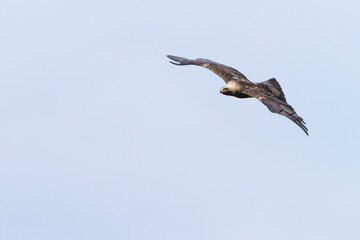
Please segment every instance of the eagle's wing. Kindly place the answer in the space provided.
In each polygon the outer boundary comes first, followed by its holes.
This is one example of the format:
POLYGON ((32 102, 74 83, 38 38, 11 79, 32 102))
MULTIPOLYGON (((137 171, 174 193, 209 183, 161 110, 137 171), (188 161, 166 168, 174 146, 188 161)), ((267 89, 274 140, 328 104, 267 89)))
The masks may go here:
POLYGON ((256 83, 248 84, 242 89, 242 93, 248 95, 261 101, 271 112, 279 114, 284 116, 290 119, 296 124, 308 135, 308 130, 303 119, 296 113, 292 106, 287 103, 285 96, 279 84, 274 78, 260 83, 256 83))
POLYGON ((296 113, 292 106, 286 103, 274 98, 265 96, 261 96, 257 98, 266 106, 271 112, 279 114, 284 116, 288 118, 294 122, 296 124, 308 135, 308 130, 303 119, 296 113))
POLYGON ((170 63, 177 65, 196 65, 204 67, 210 70, 216 74, 220 77, 226 82, 233 80, 248 82, 250 82, 242 73, 235 69, 231 67, 226 66, 222 64, 214 62, 210 60, 206 59, 198 58, 194 60, 170 55, 166 56, 175 62, 170 61, 170 63))

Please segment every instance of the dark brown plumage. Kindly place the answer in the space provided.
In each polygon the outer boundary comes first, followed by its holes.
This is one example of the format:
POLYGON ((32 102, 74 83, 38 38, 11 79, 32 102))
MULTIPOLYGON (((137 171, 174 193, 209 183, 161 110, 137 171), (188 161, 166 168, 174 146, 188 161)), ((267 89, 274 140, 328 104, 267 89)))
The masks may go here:
POLYGON ((220 91, 222 94, 241 98, 255 98, 262 102, 270 111, 284 116, 290 119, 296 124, 308 135, 308 131, 304 121, 287 102, 280 85, 274 77, 264 82, 256 83, 250 81, 240 72, 233 68, 205 59, 200 58, 193 60, 175 56, 170 55, 166 56, 175 62, 170 61, 170 63, 177 65, 195 65, 204 67, 212 71, 224 80, 226 84, 220 91))

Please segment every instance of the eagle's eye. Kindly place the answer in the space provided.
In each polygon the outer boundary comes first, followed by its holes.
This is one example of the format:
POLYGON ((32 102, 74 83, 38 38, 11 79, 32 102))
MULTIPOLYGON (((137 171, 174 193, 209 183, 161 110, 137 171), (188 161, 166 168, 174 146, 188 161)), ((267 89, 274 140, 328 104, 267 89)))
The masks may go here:
POLYGON ((224 87, 223 86, 220 90, 221 93, 224 93, 228 91, 228 88, 224 87))

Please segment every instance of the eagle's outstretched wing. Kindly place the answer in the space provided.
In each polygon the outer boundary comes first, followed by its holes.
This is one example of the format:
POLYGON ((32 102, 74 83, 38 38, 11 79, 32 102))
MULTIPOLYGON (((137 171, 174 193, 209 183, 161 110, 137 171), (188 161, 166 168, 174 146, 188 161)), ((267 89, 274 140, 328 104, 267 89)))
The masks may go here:
POLYGON ((284 94, 280 85, 274 77, 268 80, 260 83, 244 84, 250 86, 246 86, 242 89, 242 93, 257 99, 261 101, 272 113, 276 113, 284 116, 290 119, 296 124, 308 135, 308 130, 303 119, 296 113, 292 106, 288 104, 284 94))
POLYGON ((267 107, 271 112, 279 114, 284 116, 291 120, 296 124, 308 135, 308 130, 303 119, 296 113, 292 106, 286 103, 271 97, 263 96, 258 97, 258 98, 263 104, 267 106, 267 107))
POLYGON ((198 58, 193 60, 191 59, 169 55, 166 56, 175 62, 170 61, 170 63, 174 64, 175 65, 196 65, 204 67, 210 70, 216 74, 220 77, 226 82, 230 81, 231 80, 235 80, 247 82, 250 82, 242 73, 235 69, 231 67, 206 59, 198 58))

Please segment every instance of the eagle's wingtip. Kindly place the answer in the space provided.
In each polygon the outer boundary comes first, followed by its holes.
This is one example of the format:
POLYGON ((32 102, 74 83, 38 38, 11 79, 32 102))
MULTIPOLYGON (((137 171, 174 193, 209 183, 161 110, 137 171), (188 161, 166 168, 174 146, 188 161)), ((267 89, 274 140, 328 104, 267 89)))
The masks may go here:
POLYGON ((173 55, 167 55, 168 58, 175 61, 179 61, 181 58, 182 57, 178 57, 173 55))
POLYGON ((183 65, 181 64, 170 61, 168 62, 175 65, 183 65))
POLYGON ((177 65, 183 65, 182 61, 183 59, 183 58, 171 55, 167 55, 168 58, 174 61, 168 61, 172 64, 177 65))
POLYGON ((190 60, 186 58, 185 58, 171 55, 167 55, 168 58, 174 61, 175 62, 171 62, 171 61, 169 62, 175 65, 185 65, 194 64, 193 61, 190 60))

